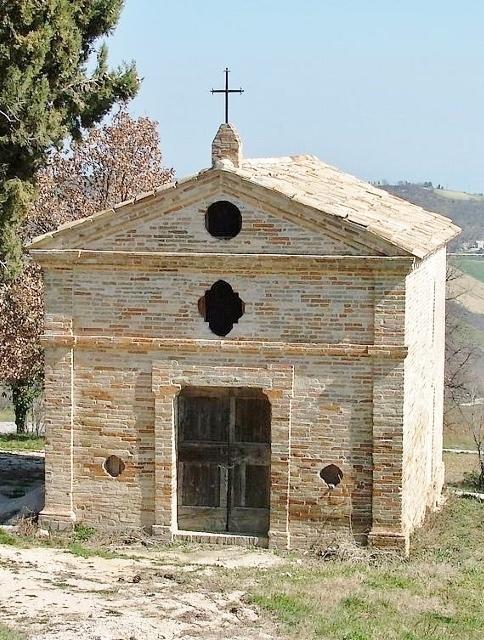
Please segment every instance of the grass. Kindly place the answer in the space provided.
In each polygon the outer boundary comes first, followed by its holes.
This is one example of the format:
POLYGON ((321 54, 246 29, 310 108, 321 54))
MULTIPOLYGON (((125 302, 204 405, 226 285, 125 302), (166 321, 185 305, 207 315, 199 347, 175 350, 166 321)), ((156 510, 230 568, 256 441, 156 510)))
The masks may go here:
MULTIPOLYGON (((484 626, 484 505, 475 501, 451 497, 441 512, 429 514, 425 525, 413 538, 410 558, 361 551, 349 559, 324 561, 315 556, 280 552, 283 564, 266 568, 254 567, 233 568, 213 567, 210 574, 204 575, 203 588, 212 592, 230 593, 236 590, 245 592, 244 600, 258 609, 261 616, 257 624, 263 628, 266 620, 275 621, 279 627, 278 638, 317 640, 465 640, 481 640, 484 626)), ((18 546, 45 545, 65 549, 75 556, 85 558, 96 556, 104 558, 129 557, 106 549, 100 542, 99 533, 80 523, 68 537, 53 539, 45 543, 0 530, 0 543, 18 546)), ((193 592, 200 589, 200 583, 190 573, 183 587, 193 592)), ((171 547, 165 547, 164 559, 170 563, 171 547)))
POLYGON ((441 513, 430 515, 427 524, 414 538, 411 557, 406 560, 393 557, 369 558, 367 562, 332 561, 326 563, 307 560, 300 565, 283 566, 260 573, 249 587, 249 601, 260 609, 263 615, 269 615, 281 624, 286 637, 310 640, 429 640, 453 639, 481 640, 484 626, 484 604, 482 600, 484 585, 484 506, 471 500, 452 498, 441 513))
POLYGON ((480 201, 484 200, 483 194, 473 194, 465 192, 456 191, 445 189, 433 189, 433 191, 436 195, 454 200, 459 200, 468 201, 472 200, 476 201, 480 201))
POLYGON ((22 546, 20 536, 12 535, 5 530, 0 528, 0 544, 12 546, 22 546))
POLYGON ((106 549, 95 541, 89 542, 95 533, 94 529, 81 524, 76 526, 71 534, 63 534, 54 535, 44 540, 40 540, 34 537, 35 529, 35 525, 33 526, 32 531, 25 535, 10 532, 0 528, 0 544, 22 548, 41 547, 60 548, 75 556, 83 558, 98 557, 109 559, 122 557, 127 559, 129 556, 106 549))
POLYGON ((33 434, 0 434, 0 449, 6 451, 40 451, 44 449, 44 438, 33 434))
MULTIPOLYGON (((203 588, 211 593, 245 591, 244 600, 260 610, 259 624, 263 629, 266 620, 275 621, 279 627, 278 638, 317 640, 458 640, 481 640, 484 624, 484 505, 475 501, 450 497, 441 512, 429 514, 425 526, 413 536, 411 558, 360 551, 348 560, 324 561, 315 556, 280 552, 283 564, 266 568, 244 567, 240 569, 216 567, 203 577, 203 588)), ((129 557, 106 549, 100 542, 99 533, 79 523, 71 535, 42 543, 32 538, 16 536, 0 529, 0 544, 12 544, 16 546, 47 545, 65 549, 75 556, 85 558, 96 556, 104 558, 129 557)), ((193 573, 185 574, 187 590, 198 591, 201 583, 193 578, 193 573)), ((165 547, 164 559, 170 563, 171 547, 165 547)))
POLYGON ((75 556, 84 558, 97 557, 108 559, 118 558, 121 557, 120 554, 101 548, 87 546, 77 541, 74 541, 66 546, 66 551, 75 556))
POLYGON ((17 632, 13 631, 1 623, 0 624, 0 640, 25 640, 26 636, 17 632))
POLYGON ((455 257, 454 260, 456 265, 460 270, 482 282, 484 282, 484 256, 474 257, 455 257))
POLYGON ((73 532, 75 542, 85 542, 91 539, 95 534, 95 529, 82 523, 76 523, 74 530, 74 534, 73 532))
POLYGON ((477 491, 477 487, 470 477, 474 474, 478 474, 479 464, 477 452, 474 454, 464 454, 444 453, 443 457, 445 465, 446 475, 446 484, 452 487, 473 491, 477 491))

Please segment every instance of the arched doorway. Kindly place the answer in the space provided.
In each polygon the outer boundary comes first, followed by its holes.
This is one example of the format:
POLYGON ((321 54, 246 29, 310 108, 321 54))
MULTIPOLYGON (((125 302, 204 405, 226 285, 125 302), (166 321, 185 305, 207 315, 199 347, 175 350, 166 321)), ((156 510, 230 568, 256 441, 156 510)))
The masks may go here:
POLYGON ((271 407, 268 399, 260 390, 248 388, 214 387, 185 387, 177 398, 177 517, 179 530, 221 532, 263 536, 268 534, 270 511, 271 407))

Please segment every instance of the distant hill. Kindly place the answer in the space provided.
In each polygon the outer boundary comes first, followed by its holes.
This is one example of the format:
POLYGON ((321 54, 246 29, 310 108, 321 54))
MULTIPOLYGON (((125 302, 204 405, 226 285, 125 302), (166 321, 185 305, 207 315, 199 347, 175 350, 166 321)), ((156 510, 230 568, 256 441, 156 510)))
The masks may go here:
POLYGON ((396 196, 420 206, 428 210, 436 212, 452 219, 463 231, 449 246, 449 251, 456 251, 465 243, 472 243, 478 240, 484 240, 484 194, 471 194, 463 192, 447 190, 440 188, 434 188, 430 183, 418 184, 405 182, 394 185, 386 185, 378 184, 377 186, 396 196))

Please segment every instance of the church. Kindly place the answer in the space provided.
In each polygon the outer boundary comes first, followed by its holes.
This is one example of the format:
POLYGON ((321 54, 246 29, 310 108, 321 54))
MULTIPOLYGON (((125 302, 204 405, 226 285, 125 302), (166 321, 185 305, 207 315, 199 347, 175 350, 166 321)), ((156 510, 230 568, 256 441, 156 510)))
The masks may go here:
POLYGON ((443 481, 442 447, 446 244, 460 232, 451 220, 401 200, 308 155, 245 160, 240 137, 231 124, 221 124, 212 145, 211 168, 35 239, 28 248, 44 272, 45 298, 46 505, 39 518, 42 526, 61 530, 77 523, 113 530, 145 529, 163 541, 188 540, 256 545, 285 549, 308 549, 341 535, 375 547, 408 553, 410 534, 439 502, 443 481))

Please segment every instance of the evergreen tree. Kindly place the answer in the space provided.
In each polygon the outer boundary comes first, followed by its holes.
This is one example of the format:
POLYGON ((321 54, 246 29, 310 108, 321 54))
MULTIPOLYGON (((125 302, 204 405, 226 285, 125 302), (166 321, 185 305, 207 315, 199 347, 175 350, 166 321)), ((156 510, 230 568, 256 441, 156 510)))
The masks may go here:
POLYGON ((88 128, 101 120, 116 102, 124 101, 135 95, 139 81, 133 64, 113 70, 107 68, 107 51, 104 45, 99 48, 96 65, 91 74, 88 69, 99 38, 108 35, 116 25, 123 5, 123 0, 2 0, 0 7, 0 258, 1 264, 0 279, 4 281, 17 277, 22 268, 21 226, 34 198, 34 175, 45 163, 49 149, 60 146, 67 136, 79 137, 83 128, 88 128))

